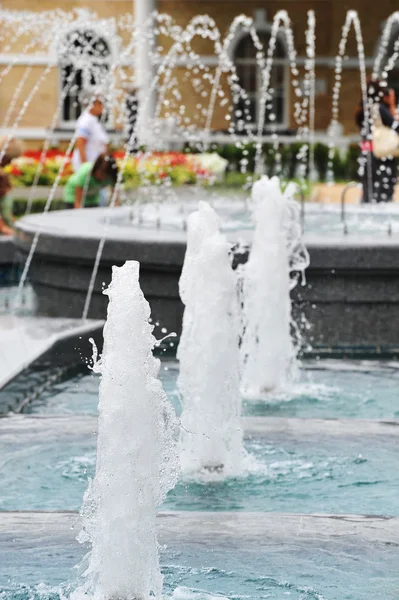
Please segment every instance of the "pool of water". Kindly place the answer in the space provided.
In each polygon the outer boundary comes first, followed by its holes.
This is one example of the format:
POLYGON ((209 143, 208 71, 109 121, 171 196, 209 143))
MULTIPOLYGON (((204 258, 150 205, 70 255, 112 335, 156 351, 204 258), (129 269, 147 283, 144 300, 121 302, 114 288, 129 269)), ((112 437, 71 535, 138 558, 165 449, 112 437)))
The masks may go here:
MULTIPOLYGON (((396 491, 399 487, 399 446, 390 429, 377 434, 362 435, 360 424, 353 436, 345 432, 329 437, 318 431, 299 437, 272 428, 265 437, 251 436, 246 441, 246 449, 252 460, 249 467, 240 477, 222 482, 199 483, 194 481, 181 481, 168 496, 163 508, 174 510, 225 511, 265 511, 315 513, 399 515, 399 499, 396 491)), ((95 472, 96 417, 75 416, 58 417, 13 417, 0 421, 0 463, 1 483, 0 510, 79 510, 88 479, 95 472)))
MULTIPOLYGON (((399 208, 393 205, 380 206, 362 205, 348 205, 345 210, 345 216, 343 221, 340 206, 306 202, 304 209, 304 234, 327 234, 331 236, 343 236, 345 226, 347 234, 366 235, 385 237, 399 234, 399 208)), ((248 210, 241 208, 234 210, 221 207, 219 211, 222 218, 222 228, 226 233, 253 229, 250 214, 248 210)))
MULTIPOLYGON (((285 392, 260 401, 244 401, 243 415, 316 418, 399 419, 399 362, 331 360, 310 360, 305 362, 300 377, 300 381, 285 392)), ((40 397, 25 410, 34 414, 97 414, 99 378, 85 371, 44 391, 40 397)), ((164 388, 179 414, 181 410, 181 404, 176 385, 179 367, 175 361, 164 361, 160 373, 164 388)))
MULTIPOLYGON (((164 597, 174 600, 283 600, 288 597, 294 600, 392 600, 398 597, 399 525, 399 510, 398 435, 393 420, 399 417, 399 363, 392 361, 309 360, 303 364, 300 381, 293 388, 264 400, 244 401, 245 448, 251 459, 241 476, 227 481, 198 482, 181 480, 169 494, 162 509, 172 511, 167 525, 161 525, 160 535, 162 572, 165 578, 164 597), (349 515, 376 515, 369 520, 349 515)), ((51 369, 29 374, 9 392, 23 400, 24 388, 40 387, 41 393, 21 414, 0 419, 0 600, 64 600, 77 585, 78 570, 74 568, 87 551, 74 541, 79 529, 77 514, 54 511, 77 511, 95 467, 99 377, 85 371, 56 379, 51 369), (10 513, 5 511, 52 511, 10 513)), ((172 360, 164 360, 161 369, 162 384, 178 413, 182 410, 177 388, 178 364, 172 360)))
MULTIPOLYGON (((267 432, 246 435, 246 448, 252 462, 239 478, 223 482, 204 483, 181 481, 168 497, 164 508, 175 510, 319 512, 392 515, 399 515, 399 500, 394 490, 399 486, 397 468, 399 453, 395 427, 370 430, 367 423, 354 419, 396 419, 399 414, 399 362, 383 362, 335 360, 304 362, 300 381, 293 389, 263 401, 244 401, 244 414, 254 417, 269 417, 267 432), (317 419, 340 419, 333 434, 317 419), (306 419, 307 427, 300 420, 293 429, 294 419, 306 419), (353 424, 349 430, 343 419, 353 424), (288 429, 280 426, 287 419, 288 429)), ((2 478, 0 501, 0 510, 78 510, 90 475, 94 475, 99 377, 85 371, 46 387, 37 399, 25 408, 26 414, 0 422, 0 474, 2 478)), ((181 412, 181 403, 177 390, 178 364, 171 359, 162 362, 161 375, 164 387, 177 412, 181 412)))
MULTIPOLYGON (((220 216, 222 230, 227 233, 252 230, 253 226, 246 193, 228 192, 215 190, 197 189, 190 191, 180 192, 174 200, 162 198, 160 202, 150 202, 138 203, 132 207, 130 218, 115 216, 112 221, 116 225, 126 227, 139 223, 141 228, 152 228, 156 227, 168 230, 183 230, 185 222, 189 214, 197 209, 199 200, 205 200, 211 203, 220 216)), ((399 207, 393 203, 374 205, 347 204, 345 208, 345 223, 348 234, 369 235, 387 237, 389 231, 392 235, 399 235, 399 207)), ((340 206, 335 204, 325 204, 310 202, 306 202, 304 208, 304 234, 327 234, 333 236, 342 236, 344 229, 340 206)))
MULTIPOLYGON (((398 523, 386 524, 383 532, 378 532, 378 522, 349 524, 324 520, 314 524, 298 517, 292 520, 279 514, 272 523, 258 518, 236 522, 234 518, 220 519, 218 523, 210 518, 204 529, 202 519, 197 515, 191 525, 177 516, 174 524, 162 523, 160 533, 162 571, 164 575, 164 597, 176 600, 213 600, 227 597, 232 600, 282 600, 288 598, 295 600, 365 600, 371 597, 377 600, 389 600, 397 597, 399 582, 397 571, 399 547, 391 543, 394 536, 386 531, 388 526, 397 530, 398 523), (288 535, 286 541, 282 543, 281 532, 284 528, 288 535), (330 537, 323 535, 323 529, 330 537)), ((0 547, 0 595, 3 600, 54 600, 67 597, 76 584, 78 572, 73 566, 82 559, 85 550, 74 541, 78 528, 73 517, 65 515, 17 515, 0 524, 5 532, 0 547)))

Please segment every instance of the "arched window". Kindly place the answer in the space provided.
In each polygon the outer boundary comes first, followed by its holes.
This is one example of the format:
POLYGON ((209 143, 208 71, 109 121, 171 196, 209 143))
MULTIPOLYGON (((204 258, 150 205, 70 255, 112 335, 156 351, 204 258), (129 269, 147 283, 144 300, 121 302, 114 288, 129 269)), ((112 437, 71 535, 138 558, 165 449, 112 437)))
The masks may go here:
MULTIPOLYGON (((258 122, 261 102, 260 101, 262 82, 261 70, 256 58, 258 51, 255 46, 252 37, 248 34, 239 41, 235 49, 234 56, 234 61, 240 86, 246 92, 249 102, 248 108, 251 119, 252 126, 256 127, 258 122)), ((286 52, 283 43, 277 37, 274 55, 274 62, 271 74, 270 86, 273 90, 273 95, 272 110, 267 112, 274 114, 275 118, 273 125, 280 128, 286 125, 286 86, 287 68, 285 64, 286 52)), ((267 56, 270 37, 269 32, 258 32, 258 36, 263 48, 263 53, 267 56)), ((238 119, 236 115, 236 122, 241 120, 241 111, 238 111, 238 119)), ((265 128, 270 129, 271 123, 266 121, 265 128)))
POLYGON ((75 30, 66 36, 59 51, 61 72, 62 116, 62 122, 66 124, 75 122, 82 110, 79 100, 81 92, 100 85, 106 88, 106 82, 110 71, 111 53, 108 43, 93 30, 75 30))

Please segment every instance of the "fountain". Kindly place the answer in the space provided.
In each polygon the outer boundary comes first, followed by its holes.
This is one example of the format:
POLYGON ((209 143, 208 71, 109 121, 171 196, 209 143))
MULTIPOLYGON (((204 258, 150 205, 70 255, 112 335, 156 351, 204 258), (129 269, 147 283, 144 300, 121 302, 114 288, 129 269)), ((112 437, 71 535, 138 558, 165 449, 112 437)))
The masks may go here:
MULTIPOLYGON (((280 10, 268 21, 258 15, 233 17, 225 35, 209 15, 195 15, 182 26, 169 15, 149 12, 146 22, 135 23, 131 14, 103 20, 87 10, 46 12, 38 25, 37 13, 2 10, 0 16, 5 30, 13 31, 9 41, 10 63, 0 74, 0 79, 7 86, 26 55, 26 69, 20 70, 4 114, 3 131, 10 139, 29 118, 31 110, 55 69, 61 71, 59 96, 46 123, 42 152, 28 197, 28 213, 45 168, 46 156, 64 111, 78 108, 75 101, 84 81, 104 86, 110 125, 124 124, 126 91, 141 85, 138 120, 128 140, 116 135, 115 142, 123 148, 117 189, 122 187, 131 163, 136 139, 144 132, 144 158, 159 150, 170 148, 211 154, 217 145, 229 144, 242 154, 235 162, 246 191, 267 169, 285 179, 299 178, 301 193, 309 193, 306 177, 313 181, 320 166, 315 158, 317 111, 316 49, 317 13, 309 9, 304 39, 298 39, 288 11, 280 10), (284 95, 292 85, 292 123, 297 135, 284 136, 277 123, 279 94, 274 83, 284 68, 284 95), (237 53, 237 42, 247 38, 252 67, 258 72, 256 103, 237 53), (135 58, 146 63, 145 73, 132 74, 130 69, 135 58), (297 144, 291 165, 284 161, 285 145, 297 144), (43 67, 34 82, 32 76, 36 62, 43 67), (199 52, 198 39, 207 50, 199 52), (283 45, 284 57, 278 53, 283 45)), ((143 177, 140 190, 126 190, 126 206, 113 210, 98 209, 87 215, 49 214, 75 141, 71 132, 58 176, 46 193, 45 216, 28 216, 18 223, 15 244, 25 257, 19 293, 29 279, 38 294, 40 314, 81 318, 104 318, 107 309, 101 287, 110 280, 111 266, 133 257, 141 263, 141 283, 152 308, 154 321, 180 334, 183 309, 177 292, 185 250, 186 216, 212 194, 208 187, 188 185, 176 190, 171 175, 163 171, 155 181, 143 177)), ((367 343, 394 344, 397 337, 377 323, 381 305, 397 320, 393 296, 371 274, 387 268, 385 236, 398 233, 396 208, 357 207, 344 211, 351 223, 342 223, 339 209, 303 201, 307 242, 312 261, 307 274, 310 286, 291 295, 296 308, 304 308, 308 321, 317 321, 310 341, 315 345, 353 345, 363 339, 363 316, 376 330, 369 329, 367 343), (360 298, 358 286, 345 295, 347 273, 352 272, 365 286, 360 298), (334 271, 336 292, 326 299, 323 293, 334 271), (365 250, 361 237, 376 232, 384 235, 384 240, 368 239, 365 250), (351 298, 348 314, 341 308, 347 297, 351 298), (378 222, 367 228, 368 217, 378 222), (354 232, 350 241, 341 233, 354 232), (368 289, 373 286, 372 303, 368 289)), ((327 178, 331 183, 337 150, 349 140, 335 138, 333 133, 339 129, 341 98, 345 82, 349 35, 353 29, 360 68, 359 87, 365 93, 367 59, 360 18, 356 11, 347 11, 335 63, 327 171, 327 178)), ((374 62, 373 75, 387 80, 399 54, 399 42, 391 43, 399 20, 398 11, 387 18, 374 62)), ((242 189, 234 200, 232 191, 213 193, 225 230, 232 224, 243 199, 242 189), (229 204, 233 218, 223 209, 229 204)), ((248 213, 226 233, 229 242, 252 245, 248 213)), ((117 190, 110 201, 116 203, 117 190)))
MULTIPOLYGON (((302 200, 302 210, 286 180, 298 180, 303 193, 317 170, 317 94, 327 96, 322 77, 330 78, 315 51, 316 13, 308 10, 305 37, 291 22, 287 11, 279 11, 269 23, 264 10, 234 18, 225 35, 211 16, 196 15, 185 25, 157 12, 135 24, 131 15, 102 20, 88 11, 42 13, 0 11, 8 49, 16 54, 0 75, 4 89, 12 89, 2 128, 10 138, 24 125, 31 106, 41 107, 40 94, 56 70, 61 80, 59 100, 46 113, 44 144, 27 196, 29 214, 39 182, 46 173, 46 156, 65 108, 74 112, 81 82, 104 83, 108 112, 116 121, 128 90, 139 87, 140 115, 128 141, 120 136, 119 179, 108 209, 51 212, 75 140, 71 131, 57 174, 45 193, 44 215, 28 215, 17 224, 15 244, 26 258, 20 285, 21 300, 26 280, 37 290, 41 314, 78 317, 87 337, 93 335, 87 317, 104 317, 109 298, 104 350, 93 370, 102 374, 98 420, 96 378, 81 374, 43 394, 31 372, 14 383, 15 403, 2 406, 27 413, 0 419, 0 467, 4 491, 0 498, 0 597, 5 600, 67 598, 107 600, 214 600, 218 598, 291 598, 295 600, 368 598, 371 588, 377 600, 394 597, 397 589, 399 510, 394 491, 398 451, 397 395, 398 365, 392 360, 377 367, 355 361, 310 360, 301 365, 301 379, 297 382, 299 331, 295 318, 305 310, 318 352, 347 351, 358 345, 378 347, 379 357, 397 353, 398 294, 399 212, 394 208, 357 206, 347 211, 302 200), (221 191, 215 175, 176 187, 171 169, 154 160, 151 174, 141 177, 144 162, 169 147, 185 151, 205 153, 209 165, 216 145, 231 145, 230 162, 244 182, 239 192, 221 191), (181 332, 177 365, 172 357, 159 364, 152 355, 156 330, 181 332), (292 84, 292 137, 283 135, 279 101, 292 84), (136 137, 147 144, 136 163, 140 189, 129 189, 125 178, 135 162, 136 137), (73 583, 72 566, 80 562, 87 543, 91 546, 79 584, 73 583), (377 217, 379 228, 366 229, 351 224, 363 215, 377 217), (8 76, 26 53, 28 61, 13 89, 8 76), (179 440, 171 404, 184 399, 179 440), (89 472, 92 476, 80 517, 76 514, 89 472), (235 45, 245 38, 250 41, 240 56, 235 45), (387 215, 397 217, 387 240, 387 215), (352 219, 348 237, 343 235, 345 215, 352 219), (286 146, 294 141, 296 149, 287 163, 286 146), (308 265, 311 257, 306 287, 298 284, 308 265), (109 54, 105 57, 97 42, 109 42, 109 54), (114 207, 119 190, 127 206, 114 207), (98 425, 97 461, 93 433, 98 425), (175 488, 180 461, 183 477, 175 488), (88 42, 87 30, 99 34, 88 42), (257 465, 247 469, 249 455, 257 465), (256 79, 256 91, 247 83, 256 79)), ((364 91, 367 58, 358 14, 348 11, 336 60, 332 104, 333 126, 339 126, 342 93, 354 60, 348 40, 351 29, 355 31, 361 86, 364 91)), ((374 70, 386 80, 399 54, 399 41, 387 63, 384 59, 399 17, 397 12, 386 23, 374 70)), ((331 135, 327 170, 329 179, 340 140, 331 135)), ((3 366, 9 373, 11 346, 3 328, 3 366)), ((18 366, 30 348, 16 329, 18 366)), ((38 332, 47 348, 48 328, 38 332)))
POLYGON ((149 324, 150 309, 139 287, 139 263, 130 260, 121 268, 114 267, 112 283, 104 293, 109 297, 108 317, 104 332, 104 350, 100 361, 95 364, 95 370, 101 372, 96 473, 85 495, 83 509, 83 528, 79 541, 91 543, 91 551, 84 584, 73 596, 79 599, 81 592, 100 598, 146 599, 152 596, 160 600, 162 591, 162 578, 159 566, 158 548, 155 524, 157 509, 168 491, 175 485, 178 475, 177 445, 174 439, 176 423, 174 412, 157 377, 160 364, 152 355, 155 339, 152 334, 153 327, 149 324))
POLYGON ((292 321, 290 293, 298 280, 290 274, 305 270, 309 263, 309 257, 303 244, 298 203, 294 200, 295 186, 288 186, 284 193, 280 189, 281 182, 278 178, 269 179, 265 177, 254 184, 252 194, 253 216, 255 227, 252 246, 248 261, 242 268, 243 329, 241 351, 243 367, 242 386, 244 394, 251 397, 259 397, 271 391, 282 389, 294 381, 297 374, 297 356, 298 350, 292 336, 293 325, 292 321))
POLYGON ((177 354, 180 364, 178 387, 183 399, 180 442, 182 470, 184 474, 193 476, 216 474, 226 476, 238 475, 242 471, 244 454, 240 424, 241 402, 239 383, 240 371, 238 342, 239 334, 239 321, 237 297, 237 279, 231 267, 229 255, 229 245, 219 230, 220 222, 216 212, 207 204, 201 201, 198 211, 188 217, 188 230, 187 249, 180 282, 180 295, 185 308, 183 320, 183 328, 177 354))

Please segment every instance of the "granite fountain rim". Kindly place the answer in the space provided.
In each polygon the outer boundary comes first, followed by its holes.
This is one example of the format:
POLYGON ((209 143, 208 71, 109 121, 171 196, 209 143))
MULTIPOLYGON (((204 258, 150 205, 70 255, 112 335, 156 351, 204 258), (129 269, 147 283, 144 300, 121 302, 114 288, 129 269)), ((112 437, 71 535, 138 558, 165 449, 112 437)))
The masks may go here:
MULTIPOLYGON (((120 226, 111 220, 128 219, 132 208, 125 207, 54 211, 23 217, 16 225, 16 234, 13 239, 14 246, 24 254, 28 253, 35 234, 40 232, 37 253, 52 260, 67 261, 71 259, 82 262, 94 260, 99 242, 104 234, 107 217, 111 219, 105 234, 106 241, 101 262, 108 263, 132 258, 144 263, 179 267, 183 264, 187 237, 184 230, 134 225, 128 226, 120 226)), ((310 254, 310 269, 322 269, 377 270, 399 271, 399 237, 394 236, 383 238, 371 235, 348 235, 343 237, 309 234, 304 234, 304 240, 310 254)), ((240 244, 244 262, 251 244, 252 232, 247 230, 238 230, 225 235, 233 248, 240 244)))
MULTIPOLYGON (((42 235, 51 235, 55 237, 79 237, 89 240, 93 239, 98 240, 104 235, 104 228, 107 226, 106 239, 114 238, 123 241, 154 241, 158 243, 186 243, 187 235, 184 229, 151 226, 132 224, 128 226, 121 226, 112 222, 115 217, 119 220, 128 219, 131 213, 131 207, 123 206, 114 208, 102 207, 67 211, 62 209, 45 213, 37 213, 22 217, 16 224, 17 237, 35 233, 39 230, 42 235), (111 222, 106 226, 107 217, 111 218, 111 222)), ((371 245, 375 247, 399 247, 399 237, 391 236, 384 238, 370 234, 351 234, 339 236, 330 236, 305 233, 304 238, 307 246, 340 247, 367 247, 371 245)), ((240 241, 251 243, 252 232, 245 229, 238 229, 225 234, 229 241, 233 243, 240 241)))

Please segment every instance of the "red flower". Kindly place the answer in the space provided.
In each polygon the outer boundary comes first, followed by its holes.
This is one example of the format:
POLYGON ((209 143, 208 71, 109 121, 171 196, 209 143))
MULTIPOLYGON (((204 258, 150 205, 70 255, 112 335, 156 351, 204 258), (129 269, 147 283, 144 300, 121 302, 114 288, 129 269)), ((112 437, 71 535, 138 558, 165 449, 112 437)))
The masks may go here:
POLYGON ((42 158, 43 150, 28 150, 24 152, 23 156, 34 160, 37 162, 54 159, 58 157, 65 157, 65 153, 64 153, 57 149, 48 149, 44 154, 43 160, 42 158))
POLYGON ((23 156, 37 160, 39 160, 42 152, 41 150, 28 150, 24 152, 23 156))
POLYGON ((21 176, 23 173, 17 166, 13 165, 10 172, 12 173, 10 174, 16 177, 21 176))
POLYGON ((201 168, 197 169, 196 168, 195 172, 197 176, 206 178, 210 177, 210 175, 209 171, 205 169, 199 169, 201 168))
POLYGON ((178 154, 175 155, 170 157, 170 159, 169 163, 171 167, 186 165, 188 161, 187 160, 187 156, 182 154, 176 155, 178 154))

